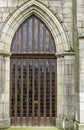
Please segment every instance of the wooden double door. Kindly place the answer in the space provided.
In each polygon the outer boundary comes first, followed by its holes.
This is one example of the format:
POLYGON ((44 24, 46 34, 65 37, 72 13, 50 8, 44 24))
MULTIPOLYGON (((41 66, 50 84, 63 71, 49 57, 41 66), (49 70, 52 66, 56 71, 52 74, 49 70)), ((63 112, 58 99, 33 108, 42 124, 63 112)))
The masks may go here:
POLYGON ((11 74, 10 101, 10 107, 11 125, 14 126, 22 126, 20 125, 29 126, 53 126, 55 125, 56 111, 56 59, 52 58, 48 59, 49 58, 39 58, 41 59, 36 58, 32 59, 24 57, 12 57, 11 60, 11 74))
POLYGON ((56 59, 55 55, 56 51, 55 43, 52 35, 47 26, 46 24, 34 15, 32 15, 23 22, 17 30, 12 41, 11 47, 11 51, 10 68, 11 66, 10 73, 10 111, 11 125, 14 126, 19 126, 23 125, 30 126, 36 126, 34 125, 41 126, 55 126, 56 110, 56 67, 57 69, 56 63, 56 59))

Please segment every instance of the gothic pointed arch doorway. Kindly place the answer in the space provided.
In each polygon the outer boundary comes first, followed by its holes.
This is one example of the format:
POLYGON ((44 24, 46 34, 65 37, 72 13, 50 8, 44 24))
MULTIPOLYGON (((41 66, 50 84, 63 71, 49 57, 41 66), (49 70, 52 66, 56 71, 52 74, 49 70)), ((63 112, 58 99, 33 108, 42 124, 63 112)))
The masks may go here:
POLYGON ((11 72, 10 77, 11 81, 10 86, 10 109, 11 125, 14 126, 24 125, 29 126, 29 125, 33 126, 37 125, 38 126, 44 125, 42 126, 49 126, 47 125, 53 126, 57 124, 55 124, 56 114, 56 86, 56 79, 57 75, 56 70, 56 59, 55 54, 56 50, 54 40, 51 33, 45 24, 39 19, 36 16, 32 15, 32 16, 25 20, 25 22, 21 24, 21 25, 16 32, 13 39, 11 47, 11 72))

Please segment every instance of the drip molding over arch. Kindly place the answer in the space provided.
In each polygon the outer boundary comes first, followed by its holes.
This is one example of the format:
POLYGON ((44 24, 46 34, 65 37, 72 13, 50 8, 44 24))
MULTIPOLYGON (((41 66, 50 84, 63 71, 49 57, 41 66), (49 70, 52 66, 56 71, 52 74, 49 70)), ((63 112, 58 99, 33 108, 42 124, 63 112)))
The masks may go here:
POLYGON ((29 0, 31 1, 27 2, 21 6, 21 7, 17 9, 11 17, 6 20, 6 22, 2 27, 1 44, 3 45, 0 47, 0 51, 6 52, 10 53, 10 49, 12 41, 12 40, 17 29, 27 18, 33 14, 35 15, 43 21, 47 26, 51 32, 53 36, 55 42, 57 53, 64 52, 66 50, 68 50, 70 45, 69 44, 69 40, 68 36, 62 26, 61 23, 55 15, 45 6, 41 3, 36 0, 29 0))

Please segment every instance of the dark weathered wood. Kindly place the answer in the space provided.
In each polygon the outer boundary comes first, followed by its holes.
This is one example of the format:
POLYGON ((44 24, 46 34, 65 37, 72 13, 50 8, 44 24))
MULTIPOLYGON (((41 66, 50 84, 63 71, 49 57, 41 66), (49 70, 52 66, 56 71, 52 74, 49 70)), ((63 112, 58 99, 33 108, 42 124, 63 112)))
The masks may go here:
MULTIPOLYGON (((11 79, 10 82, 10 111, 9 111, 11 119, 12 119, 12 81, 11 79)), ((13 65, 12 64, 13 60, 11 60, 10 63, 10 76, 12 80, 12 68, 13 65)), ((11 123, 12 123, 12 122, 11 121, 11 123)))
POLYGON ((15 38, 16 36, 15 40, 15 44, 16 42, 15 47, 15 52, 17 52, 18 40, 18 35, 17 37, 18 33, 16 31, 15 38))
POLYGON ((38 52, 40 52, 40 21, 38 19, 38 52))
POLYGON ((32 21, 32 52, 34 52, 34 43, 35 31, 35 27, 34 23, 35 25, 35 20, 33 16, 32 21))
POLYGON ((16 72, 18 72, 17 69, 17 63, 18 65, 17 61, 18 62, 16 58, 15 63, 15 126, 17 123, 17 77, 18 73, 16 72))
MULTIPOLYGON (((56 106, 57 104, 56 95, 57 89, 56 91, 57 81, 57 74, 56 69, 54 70, 55 72, 55 78, 53 79, 52 72, 52 62, 56 62, 55 52, 52 52, 52 35, 49 30, 49 44, 48 43, 49 47, 49 52, 46 52, 46 36, 46 30, 48 30, 45 24, 40 20, 34 16, 32 16, 25 21, 27 25, 27 29, 25 29, 26 33, 26 42, 25 47, 26 49, 24 53, 24 41, 23 43, 24 30, 23 28, 25 23, 23 23, 20 27, 21 31, 19 32, 18 29, 14 37, 13 41, 15 49, 15 50, 11 52, 11 64, 10 70, 11 68, 10 77, 10 111, 11 121, 11 125, 36 125, 55 125, 56 111, 57 110, 56 106), (29 39, 29 31, 30 25, 29 21, 31 17, 31 20, 32 26, 30 34, 32 31, 31 38, 32 38, 30 42, 29 39), (38 36, 37 35, 38 39, 35 41, 35 29, 36 29, 35 25, 37 26, 38 25, 38 31, 36 31, 38 36), (12 69, 13 61, 15 61, 15 69, 14 71, 15 75, 12 75, 12 69), (18 77, 19 72, 18 67, 20 61, 21 73, 20 77, 21 75, 20 81, 18 77), (15 87, 16 88, 12 88, 12 79, 15 78, 15 87), (35 44, 36 41, 38 42, 38 50, 36 53, 35 46, 36 45, 37 47, 37 43, 35 44), (54 100, 55 109, 55 113, 52 109, 53 105, 52 104, 54 100), (20 88, 20 92, 19 97, 20 95, 20 101, 18 101, 18 91, 20 88), (41 25, 42 27, 43 39, 41 40, 41 25), (54 91, 52 87, 55 87, 55 95, 56 96, 52 97, 54 95, 52 94, 54 91), (47 61, 49 65, 49 71, 47 71, 47 61), (20 33, 21 37, 20 42, 18 36, 19 34, 18 33, 20 33), (32 50, 29 49, 30 44, 32 44, 32 50), (38 22, 38 24, 36 25, 35 22, 35 18, 38 22), (19 51, 18 50, 18 44, 21 47, 19 51), (14 100, 14 104, 12 100, 11 100, 14 96, 15 102, 14 100), (24 74, 22 73, 26 71, 23 70, 25 69, 28 71, 24 74), (53 81, 54 79, 55 81, 55 85, 53 86, 53 81), (25 85, 23 84, 26 84, 26 95, 25 92, 25 85), (44 41, 43 42, 42 49, 41 48, 42 41, 44 41), (43 63, 42 69, 40 63, 43 63), (37 89, 37 93, 35 93, 35 88, 37 89), (35 64, 39 67, 35 68, 35 64), (47 82, 49 82, 49 86, 47 86, 47 82), (20 115, 18 116, 19 111, 20 109, 20 115), (36 74, 37 76, 38 80, 36 80, 36 74), (26 67, 24 63, 24 61, 26 63, 26 67), (18 85, 18 82, 20 82, 20 85, 18 85), (15 93, 13 93, 13 89, 14 89, 15 93), (18 104, 19 102, 19 107, 21 108, 18 108, 18 104), (48 75, 49 72, 49 78, 47 77, 48 75), (36 81, 36 85, 35 87, 35 83, 36 81), (48 99, 48 103, 47 105, 47 101, 48 99), (24 99, 26 102, 25 104, 24 99), (49 96, 49 98, 46 97, 49 96), (38 99, 35 98, 37 97, 38 99), (49 109, 48 107, 49 104, 49 109), (14 117, 13 115, 14 112, 14 117), (31 63, 32 61, 32 65, 31 63), (43 104, 43 108, 42 106, 43 104), (24 113, 23 111, 24 109, 24 113), (48 109, 48 113, 47 111, 48 109)), ((57 65, 55 65, 55 68, 56 68, 57 65)), ((11 50, 13 50, 12 47, 11 50)))
POLYGON ((23 52, 23 32, 24 34, 23 29, 23 25, 22 23, 21 30, 21 52, 23 52))
POLYGON ((33 68, 32 69, 33 80, 32 78, 32 115, 33 121, 32 119, 32 124, 34 127, 34 77, 35 79, 34 72, 34 58, 32 61, 33 68))
POLYGON ((29 113, 29 60, 27 60, 27 75, 26 79, 27 83, 27 89, 26 102, 27 100, 26 105, 26 119, 27 117, 26 123, 28 126, 29 113))
POLYGON ((43 29, 43 38, 44 48, 44 52, 46 52, 46 29, 44 24, 43 29))
POLYGON ((23 60, 21 60, 21 105, 20 103, 21 111, 21 118, 20 116, 21 120, 21 126, 23 122, 23 60))
POLYGON ((46 58, 44 61, 44 125, 46 125, 46 58))
POLYGON ((29 21, 27 21, 27 26, 26 39, 26 50, 28 53, 29 47, 29 21))
POLYGON ((38 120, 39 120, 38 124, 40 127, 40 60, 38 60, 38 120))
POLYGON ((51 34, 49 32, 49 51, 51 54, 51 34))
POLYGON ((52 63, 50 59, 50 121, 52 125, 52 63))
POLYGON ((57 60, 55 60, 55 117, 57 117, 57 60))

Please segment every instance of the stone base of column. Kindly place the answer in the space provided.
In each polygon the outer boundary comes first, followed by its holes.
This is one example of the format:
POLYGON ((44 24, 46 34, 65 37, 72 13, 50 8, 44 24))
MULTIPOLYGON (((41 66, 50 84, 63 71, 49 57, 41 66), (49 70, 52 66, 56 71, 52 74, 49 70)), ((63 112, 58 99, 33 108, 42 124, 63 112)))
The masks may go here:
MULTIPOLYGON (((69 119, 65 118, 61 119, 56 118, 56 127, 69 130, 73 130, 74 128, 74 124, 73 119, 69 119)), ((77 129, 76 128, 76 130, 77 130, 77 129)))
POLYGON ((5 119, 0 118, 0 128, 6 128, 10 127, 10 118, 3 118, 5 119))
POLYGON ((76 123, 76 127, 75 130, 84 130, 84 124, 76 123))
POLYGON ((62 128, 62 120, 58 118, 56 118, 56 127, 58 128, 62 128))

